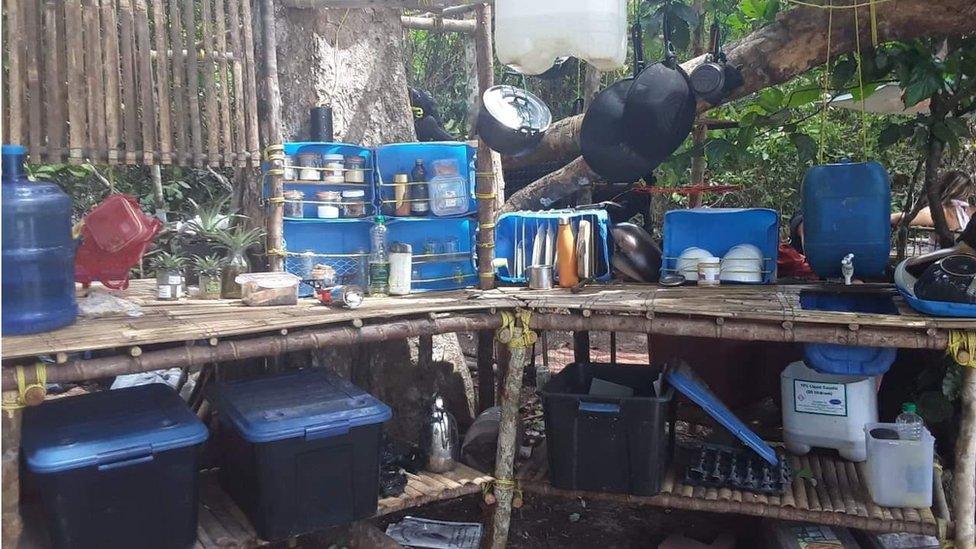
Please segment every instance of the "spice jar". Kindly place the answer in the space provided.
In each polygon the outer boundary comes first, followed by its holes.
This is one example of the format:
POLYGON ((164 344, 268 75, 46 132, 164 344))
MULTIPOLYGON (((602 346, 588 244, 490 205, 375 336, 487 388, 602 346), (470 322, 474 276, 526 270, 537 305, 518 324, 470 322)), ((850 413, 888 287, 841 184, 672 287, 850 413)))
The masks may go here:
POLYGON ((303 218, 303 205, 304 193, 297 190, 284 191, 283 196, 285 201, 283 207, 284 212, 283 213, 284 217, 297 218, 303 218))
POLYGON ((394 215, 404 217, 410 215, 410 203, 408 199, 409 180, 407 174, 399 173, 394 175, 393 179, 395 196, 395 208, 394 215))
POLYGON ((346 218, 360 218, 365 216, 365 190, 348 190, 342 192, 342 216, 346 218))
POLYGON ((324 176, 323 179, 324 183, 337 184, 345 183, 344 172, 344 156, 340 154, 324 154, 323 159, 324 176))
POLYGON ((317 217, 323 219, 335 219, 340 217, 341 193, 338 191, 321 191, 316 193, 317 209, 317 217))
POLYGON ((292 181, 296 179, 296 172, 295 167, 296 157, 292 155, 285 155, 284 158, 283 179, 285 180, 292 181))
POLYGON ((358 156, 347 156, 345 159, 345 183, 362 184, 365 182, 365 158, 358 156))
POLYGON ((719 259, 714 257, 700 259, 698 265, 698 286, 717 286, 721 284, 721 263, 719 259))
POLYGON ((309 181, 317 181, 321 180, 321 175, 318 168, 321 168, 322 157, 319 153, 309 152, 296 154, 297 161, 300 168, 298 171, 298 176, 300 180, 309 181))

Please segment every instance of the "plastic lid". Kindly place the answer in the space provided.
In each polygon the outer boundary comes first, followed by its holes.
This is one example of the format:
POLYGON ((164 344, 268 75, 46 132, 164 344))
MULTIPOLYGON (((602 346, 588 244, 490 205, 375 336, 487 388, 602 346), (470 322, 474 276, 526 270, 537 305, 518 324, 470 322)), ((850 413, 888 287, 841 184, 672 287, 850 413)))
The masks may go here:
POLYGON ((211 392, 211 401, 224 418, 232 424, 248 442, 261 443, 299 437, 311 439, 345 435, 351 428, 385 422, 393 415, 390 408, 361 389, 331 373, 321 369, 309 369, 276 376, 220 383, 214 386, 211 392))
POLYGON ((687 364, 681 363, 676 368, 668 370, 667 379, 670 384, 704 410, 713 418, 770 464, 777 465, 779 460, 775 451, 731 412, 695 375, 687 364))
POLYGON ((353 198, 365 197, 365 190, 348 190, 342 192, 342 197, 353 198))
POLYGON ((558 225, 562 226, 565 225, 569 225, 571 224, 571 220, 569 218, 565 217, 561 217, 558 221, 558 225))
POLYGON ((51 473, 142 458, 148 461, 154 453, 199 444, 208 438, 208 430, 172 388, 164 384, 150 384, 129 388, 97 392, 79 396, 48 401, 39 406, 27 408, 24 413, 22 444, 27 464, 34 473, 51 473))
POLYGON ((26 149, 24 146, 15 144, 3 144, 0 152, 4 155, 26 155, 26 149))
POLYGON ((496 85, 487 89, 482 96, 484 106, 490 115, 502 125, 513 130, 524 130, 536 132, 542 132, 548 129, 552 121, 552 116, 548 107, 540 98, 525 90, 509 85, 496 85))
POLYGON ((385 223, 386 219, 385 216, 381 215, 377 215, 376 217, 375 215, 374 222, 377 224, 381 224, 385 223))
MULTIPOLYGON (((283 272, 263 272, 259 273, 244 273, 236 276, 235 282, 239 284, 252 283, 258 284, 261 288, 285 288, 297 285, 301 279, 297 276, 291 273, 283 272)), ((306 253, 314 255, 311 251, 306 253)))
POLYGON ((902 404, 902 412, 916 413, 917 411, 917 406, 915 403, 911 402, 907 402, 902 404))

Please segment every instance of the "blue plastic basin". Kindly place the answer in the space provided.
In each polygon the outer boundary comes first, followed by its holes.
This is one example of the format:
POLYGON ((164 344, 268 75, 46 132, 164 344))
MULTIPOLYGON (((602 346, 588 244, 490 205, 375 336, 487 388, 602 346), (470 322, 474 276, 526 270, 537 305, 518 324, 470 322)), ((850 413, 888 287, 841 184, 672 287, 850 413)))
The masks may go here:
MULTIPOLYGON (((828 374, 873 376, 885 373, 894 361, 897 352, 896 348, 856 346, 807 343, 804 347, 804 358, 807 365, 818 372, 828 374)), ((800 305, 802 309, 823 311, 898 315, 898 310, 889 294, 853 292, 811 291, 807 290, 800 293, 800 305)))

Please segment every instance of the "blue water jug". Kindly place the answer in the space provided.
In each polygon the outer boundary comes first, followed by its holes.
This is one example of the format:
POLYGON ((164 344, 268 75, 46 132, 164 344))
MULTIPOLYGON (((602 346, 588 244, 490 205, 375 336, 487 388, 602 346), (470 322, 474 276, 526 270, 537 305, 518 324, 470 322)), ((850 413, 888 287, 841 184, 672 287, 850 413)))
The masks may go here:
POLYGON ((72 238, 71 217, 72 207, 70 198, 54 183, 28 181, 24 171, 25 148, 17 145, 2 145, 2 256, 2 332, 4 336, 49 331, 73 323, 77 313, 75 298, 74 269, 75 246, 72 238))
POLYGON ((888 173, 880 163, 872 161, 860 163, 845 162, 814 166, 807 171, 802 187, 803 206, 804 248, 809 265, 821 277, 841 277, 841 260, 848 254, 854 254, 854 277, 874 277, 883 275, 888 264, 890 247, 890 215, 891 193, 888 173))

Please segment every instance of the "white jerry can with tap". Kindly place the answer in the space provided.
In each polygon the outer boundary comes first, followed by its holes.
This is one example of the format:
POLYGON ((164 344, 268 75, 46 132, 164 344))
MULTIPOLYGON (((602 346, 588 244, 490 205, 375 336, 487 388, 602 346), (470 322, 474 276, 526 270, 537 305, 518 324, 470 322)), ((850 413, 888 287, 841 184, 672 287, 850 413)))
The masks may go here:
POLYGON ((558 58, 573 56, 586 61, 601 71, 615 70, 624 66, 627 50, 627 21, 626 0, 495 0, 495 47, 498 60, 524 74, 540 74, 551 68, 558 58))

